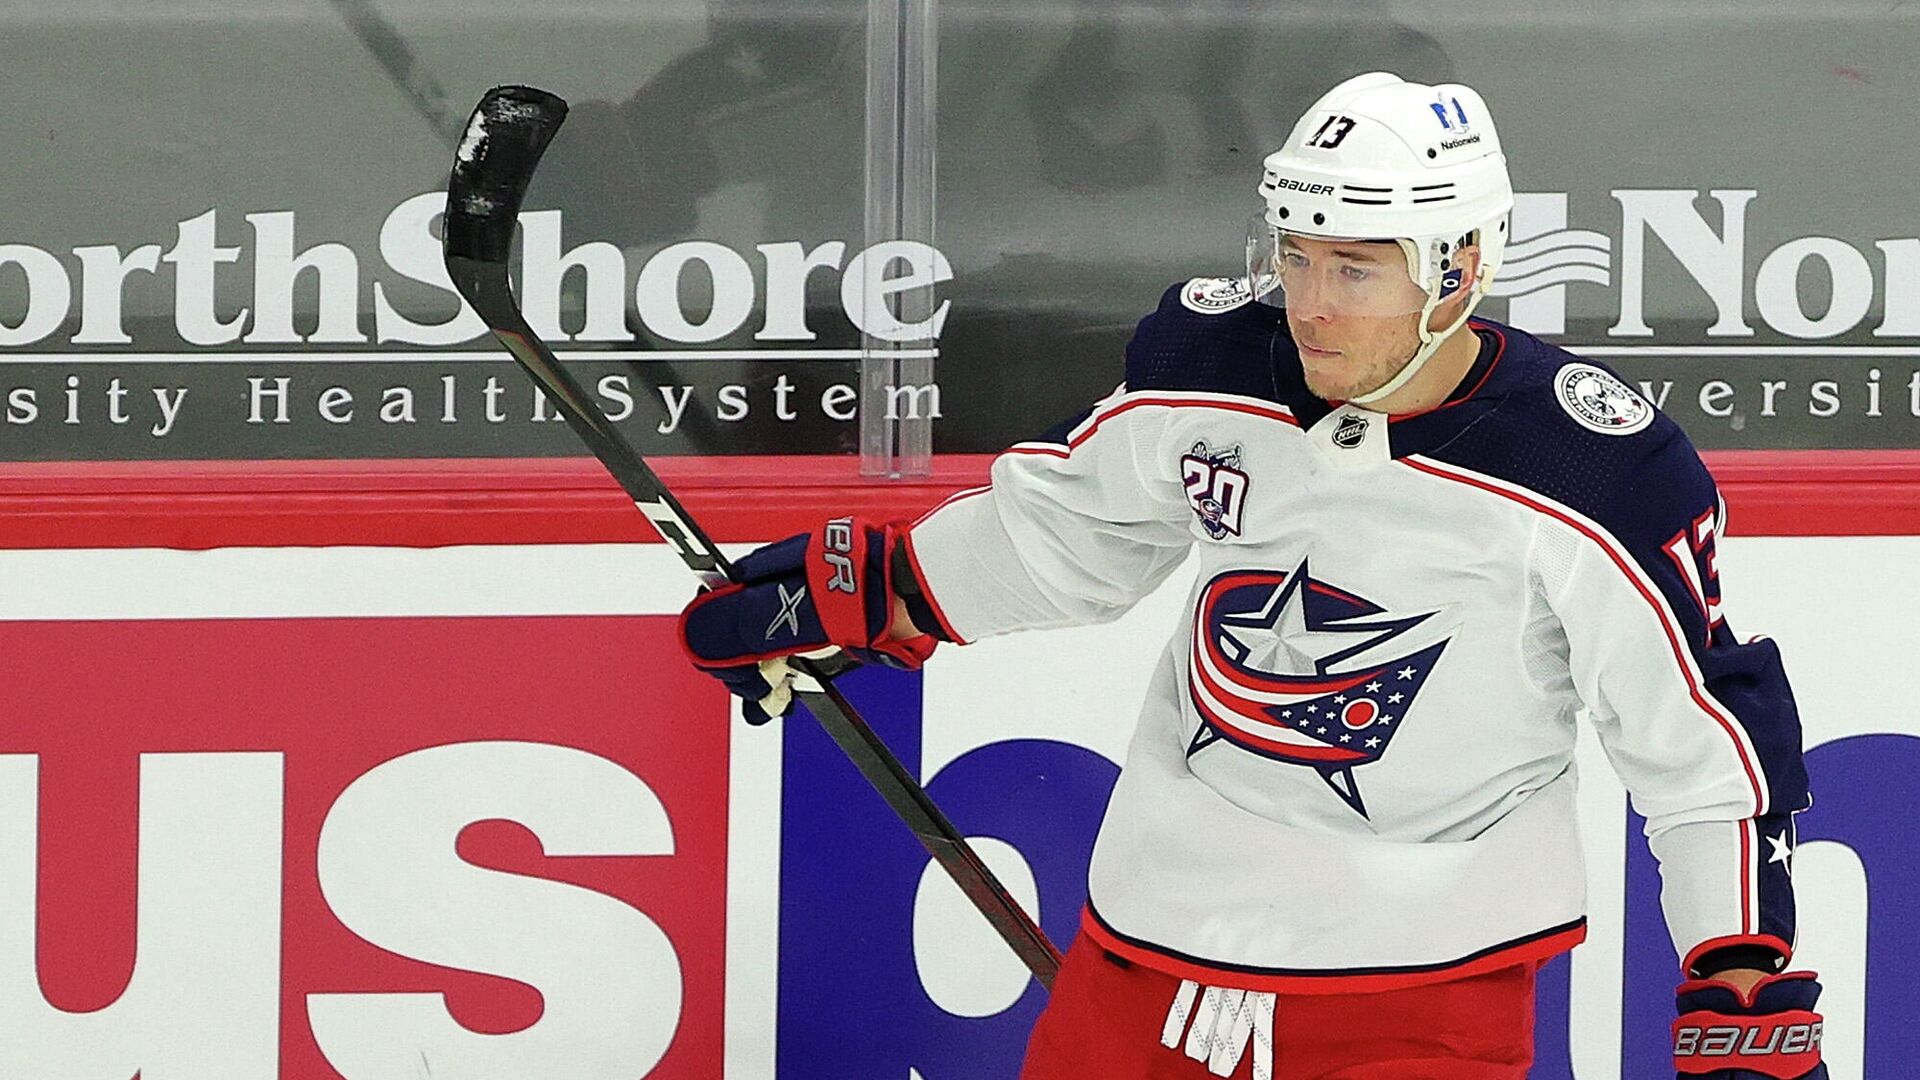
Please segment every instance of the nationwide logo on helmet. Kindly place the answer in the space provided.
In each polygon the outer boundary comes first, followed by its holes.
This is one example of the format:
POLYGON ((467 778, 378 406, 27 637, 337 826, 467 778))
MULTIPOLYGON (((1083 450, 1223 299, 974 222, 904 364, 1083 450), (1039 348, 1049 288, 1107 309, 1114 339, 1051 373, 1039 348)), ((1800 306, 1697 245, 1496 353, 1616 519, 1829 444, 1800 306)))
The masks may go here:
POLYGON ((1364 817, 1368 814, 1353 770, 1383 758, 1447 645, 1446 638, 1415 649, 1383 648, 1427 621, 1433 613, 1396 618, 1372 602, 1312 577, 1306 560, 1290 573, 1262 570, 1229 571, 1212 579, 1202 592, 1196 614, 1188 689, 1202 722, 1187 750, 1189 757, 1220 741, 1271 760, 1313 768, 1348 806, 1364 817))
POLYGON ((1445 138, 1438 144, 1441 149, 1450 150, 1481 143, 1480 134, 1470 132, 1471 125, 1468 115, 1457 97, 1444 101, 1431 102, 1430 107, 1444 130, 1456 137, 1445 138))
POLYGON ((1436 100, 1429 105, 1443 128, 1448 131, 1466 132, 1471 125, 1468 115, 1456 96, 1445 101, 1436 100))

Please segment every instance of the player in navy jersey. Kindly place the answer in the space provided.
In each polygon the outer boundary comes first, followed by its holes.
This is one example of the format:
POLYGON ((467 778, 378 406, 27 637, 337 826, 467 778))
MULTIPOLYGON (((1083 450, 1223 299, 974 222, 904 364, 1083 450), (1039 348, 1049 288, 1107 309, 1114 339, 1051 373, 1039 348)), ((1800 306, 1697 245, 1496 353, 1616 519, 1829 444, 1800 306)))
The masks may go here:
POLYGON ((1809 806, 1797 710, 1774 644, 1736 638, 1722 614, 1714 546, 1725 515, 1713 481, 1682 432, 1609 370, 1471 313, 1502 264, 1512 193, 1500 140, 1477 92, 1371 72, 1329 90, 1266 162, 1243 277, 1193 280, 1170 288, 1127 346, 1125 383, 1085 414, 997 458, 990 487, 959 495, 912 525, 840 519, 743 559, 747 585, 701 596, 682 618, 692 659, 763 713, 788 708, 784 654, 833 645, 914 667, 945 642, 1116 617, 1190 560, 1198 569, 1182 622, 1157 667, 1092 857, 1088 909, 1029 1045, 1024 1078, 1251 1076, 1255 1080, 1524 1080, 1530 1060, 1535 969, 1585 937, 1584 873, 1574 814, 1576 721, 1590 722, 1632 798, 1664 877, 1663 906, 1679 965, 1675 1074, 1729 1080, 1824 1078, 1814 975, 1791 970, 1793 814, 1809 806))

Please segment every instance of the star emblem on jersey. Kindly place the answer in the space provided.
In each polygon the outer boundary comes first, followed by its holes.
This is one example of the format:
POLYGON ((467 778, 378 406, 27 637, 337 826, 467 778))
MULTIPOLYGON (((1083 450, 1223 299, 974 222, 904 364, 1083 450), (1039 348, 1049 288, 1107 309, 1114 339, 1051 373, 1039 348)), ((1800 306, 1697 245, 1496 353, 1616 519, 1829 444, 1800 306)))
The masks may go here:
POLYGON ((1399 641, 1434 613, 1397 617, 1368 600, 1312 576, 1305 559, 1294 571, 1236 570, 1215 576, 1202 591, 1194 624, 1188 691, 1202 721, 1188 748, 1189 757, 1220 741, 1273 761, 1313 768, 1348 806, 1364 817, 1368 814, 1353 770, 1385 756, 1448 643, 1446 639, 1416 647, 1399 641))

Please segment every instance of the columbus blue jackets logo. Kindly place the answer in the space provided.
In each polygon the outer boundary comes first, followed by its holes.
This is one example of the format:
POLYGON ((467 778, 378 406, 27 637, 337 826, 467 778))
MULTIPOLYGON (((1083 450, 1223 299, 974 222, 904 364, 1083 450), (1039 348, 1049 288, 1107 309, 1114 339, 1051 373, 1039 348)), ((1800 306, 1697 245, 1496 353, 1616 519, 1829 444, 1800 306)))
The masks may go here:
POLYGON ((1215 450, 1203 441, 1197 441, 1181 459, 1181 474, 1188 501, 1208 535, 1217 540, 1240 535, 1246 496, 1251 483, 1248 476, 1241 468, 1242 448, 1237 444, 1215 450))
POLYGON ((1202 722, 1188 749, 1189 757, 1219 741, 1276 761, 1313 768, 1339 797, 1363 817, 1368 814, 1353 770, 1382 759, 1410 717, 1416 700, 1448 643, 1446 639, 1419 644, 1401 640, 1434 613, 1397 618, 1372 602, 1313 577, 1305 560, 1293 571, 1238 570, 1216 576, 1201 593, 1196 616, 1188 687, 1202 722))

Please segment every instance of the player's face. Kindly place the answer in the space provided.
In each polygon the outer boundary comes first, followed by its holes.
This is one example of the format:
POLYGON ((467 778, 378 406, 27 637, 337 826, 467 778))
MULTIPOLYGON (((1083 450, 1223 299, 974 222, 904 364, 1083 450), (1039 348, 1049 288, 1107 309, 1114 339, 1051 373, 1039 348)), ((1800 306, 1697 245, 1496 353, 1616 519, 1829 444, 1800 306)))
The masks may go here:
MULTIPOLYGON (((1419 347, 1418 321, 1426 295, 1408 277, 1402 248, 1393 241, 1354 242, 1289 236, 1280 248, 1280 259, 1286 268, 1286 314, 1310 391, 1326 400, 1349 400, 1380 387, 1397 374, 1419 347)), ((1435 320, 1444 328, 1443 312, 1457 315, 1456 301, 1451 300, 1436 311, 1435 320)))

